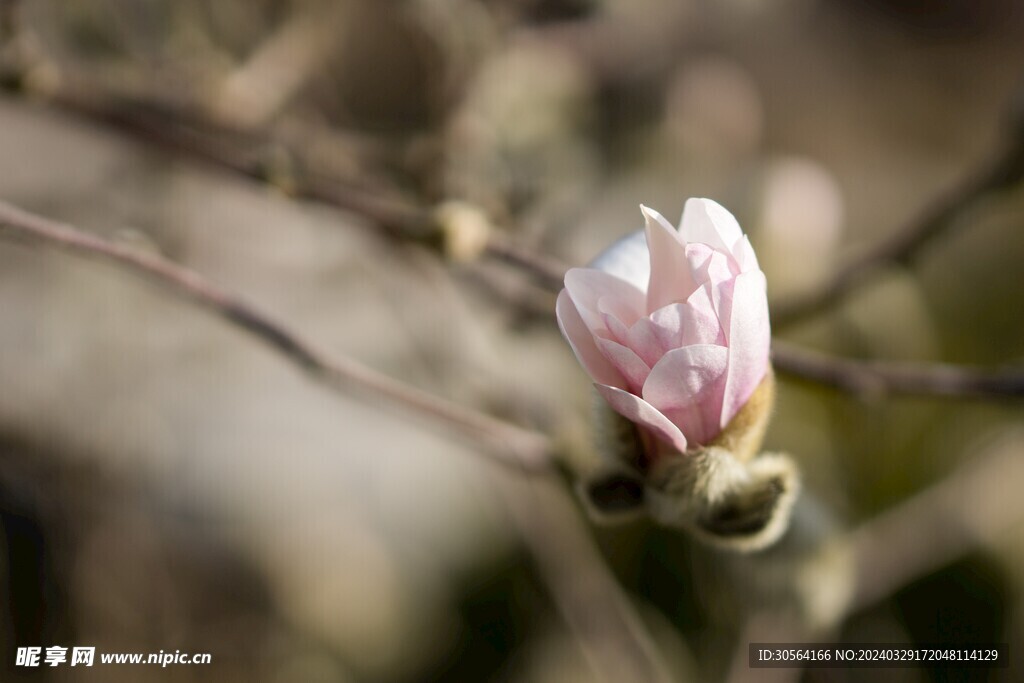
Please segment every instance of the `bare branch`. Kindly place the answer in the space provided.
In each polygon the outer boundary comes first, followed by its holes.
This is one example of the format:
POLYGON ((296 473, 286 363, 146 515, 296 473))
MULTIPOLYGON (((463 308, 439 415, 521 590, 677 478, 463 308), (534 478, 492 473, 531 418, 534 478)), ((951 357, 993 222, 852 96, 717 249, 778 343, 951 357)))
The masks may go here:
POLYGON ((773 366, 782 374, 832 387, 845 392, 865 397, 880 397, 890 395, 912 395, 954 398, 993 398, 1024 397, 1024 368, 1017 367, 992 370, 937 363, 903 363, 844 359, 797 347, 775 339, 772 349, 773 366))
POLYGON ((515 525, 530 552, 558 610, 580 643, 599 678, 610 681, 670 682, 668 669, 635 609, 605 565, 564 489, 557 482, 550 464, 553 445, 547 437, 436 397, 383 375, 350 359, 330 359, 287 327, 197 273, 153 254, 136 251, 84 232, 68 224, 54 222, 0 201, 0 237, 23 237, 81 255, 97 257, 143 274, 252 334, 317 379, 336 389, 369 392, 434 420, 484 445, 505 463, 540 473, 534 477, 501 478, 498 482, 515 525))
POLYGON ((208 309, 272 347, 309 374, 332 387, 347 391, 357 390, 371 393, 443 424, 461 435, 487 446, 488 451, 515 465, 535 469, 545 466, 551 457, 552 445, 548 437, 451 402, 395 380, 351 359, 330 358, 285 325, 195 272, 154 254, 141 252, 106 240, 69 225, 49 220, 0 201, 0 237, 26 237, 82 255, 98 257, 143 274, 208 309))
POLYGON ((772 320, 776 327, 785 326, 819 313, 840 302, 882 267, 893 264, 910 264, 929 245, 948 232, 978 200, 992 193, 1010 188, 1024 178, 1024 121, 1019 120, 1024 114, 1013 109, 1009 132, 999 150, 977 170, 951 189, 940 194, 913 219, 858 257, 838 269, 825 284, 811 291, 777 303, 772 306, 772 320))
POLYGON ((500 232, 492 231, 486 249, 487 253, 502 261, 510 264, 531 276, 536 284, 549 291, 555 293, 559 292, 563 285, 564 276, 569 266, 554 258, 540 254, 516 243, 500 232))
MULTIPOLYGON (((283 124, 260 130, 250 129, 212 121, 195 105, 171 99, 115 91, 105 84, 77 75, 65 74, 57 87, 44 95, 50 103, 70 112, 107 125, 169 150, 203 160, 222 168, 263 182, 273 175, 272 168, 283 153, 293 161, 293 177, 287 179, 287 191, 294 196, 313 200, 355 213, 399 239, 441 244, 444 236, 432 210, 391 189, 370 184, 355 174, 318 173, 303 150, 322 150, 325 145, 334 144, 339 136, 324 131, 312 132, 309 127, 283 124)), ((560 289, 565 266, 557 261, 516 245, 502 233, 493 231, 484 252, 493 258, 510 264, 534 278, 539 285, 556 292, 560 289)))
MULTIPOLYGON (((295 137, 282 136, 280 127, 259 133, 220 128, 186 110, 139 101, 113 98, 96 84, 66 80, 50 100, 68 110, 111 124, 153 143, 200 158, 237 173, 262 180, 267 176, 268 150, 295 148, 295 137)), ((908 364, 842 359, 804 350, 776 341, 773 359, 780 373, 861 395, 927 395, 974 398, 998 398, 1024 395, 1024 369, 984 370, 944 364, 908 364)), ((996 160, 950 195, 942 198, 918 220, 839 273, 834 284, 817 293, 813 307, 831 306, 882 263, 909 261, 925 245, 944 233, 967 206, 983 194, 1011 185, 1024 175, 1024 133, 1020 133, 996 160)), ((295 178, 290 190, 297 196, 313 199, 358 214, 402 240, 437 243, 445 238, 432 210, 392 191, 358 185, 335 174, 309 174, 295 178)), ((491 232, 484 252, 528 275, 538 285, 554 293, 561 289, 566 264, 518 244, 500 231, 491 232)), ((777 328, 813 312, 809 302, 773 305, 772 320, 777 328)))

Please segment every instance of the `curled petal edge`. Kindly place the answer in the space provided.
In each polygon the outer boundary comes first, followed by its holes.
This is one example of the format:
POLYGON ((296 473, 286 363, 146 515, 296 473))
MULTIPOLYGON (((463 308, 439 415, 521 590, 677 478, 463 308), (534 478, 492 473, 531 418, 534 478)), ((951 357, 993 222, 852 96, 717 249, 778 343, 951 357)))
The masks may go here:
POLYGON ((681 430, 659 411, 640 397, 618 388, 610 385, 595 383, 595 388, 613 410, 641 427, 646 429, 660 440, 672 446, 681 453, 685 453, 687 448, 687 441, 681 430))

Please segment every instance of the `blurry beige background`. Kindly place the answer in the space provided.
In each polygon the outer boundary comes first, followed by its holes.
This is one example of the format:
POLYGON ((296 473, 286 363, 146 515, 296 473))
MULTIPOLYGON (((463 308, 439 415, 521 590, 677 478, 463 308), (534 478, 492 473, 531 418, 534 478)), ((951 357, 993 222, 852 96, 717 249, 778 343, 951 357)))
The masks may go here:
MULTIPOLYGON (((687 196, 711 196, 732 210, 752 236, 775 300, 817 285, 846 257, 885 236, 991 153, 1024 73, 1024 11, 1012 0, 906 2, 605 0, 235 1, 7 0, 0 52, 6 88, 0 98, 0 199, 186 264, 272 313, 329 352, 351 356, 406 382, 584 445, 589 421, 588 383, 553 325, 553 297, 494 260, 445 264, 429 245, 396 241, 360 214, 289 196, 305 179, 322 176, 354 190, 379 187, 432 204, 454 197, 482 208, 524 245, 579 264, 617 237, 639 227, 641 201, 674 220, 687 196), (256 157, 263 183, 203 161, 106 115, 115 111, 191 121, 197 112, 225 130, 224 141, 256 157)), ((448 433, 377 400, 328 392, 244 334, 135 275, 68 255, 0 240, 0 500, 6 543, 0 567, 6 590, 0 624, 3 680, 206 681, 600 681, 537 575, 504 503, 506 472, 448 433), (94 645, 106 651, 209 651, 211 667, 23 670, 12 665, 16 645, 94 645)), ((853 357, 991 364, 1023 360, 1024 194, 985 199, 911 268, 889 268, 839 308, 784 332, 789 339, 853 357)), ((985 452, 1024 453, 1020 403, 910 399, 864 400, 785 380, 768 447, 793 453, 811 490, 851 524, 889 507, 985 452)), ((1024 526, 1015 523, 968 556, 847 620, 839 636, 855 641, 1024 642, 1024 526)), ((727 668, 702 612, 709 599, 693 581, 684 540, 640 523, 596 534, 607 561, 635 603, 674 671, 700 681, 727 668)), ((1024 680, 1024 660, 1011 650, 1014 665, 993 674, 884 670, 885 681, 1024 680)), ((880 680, 873 671, 818 671, 803 680, 880 680)), ((1019 496, 1017 480, 990 496, 1019 496)))

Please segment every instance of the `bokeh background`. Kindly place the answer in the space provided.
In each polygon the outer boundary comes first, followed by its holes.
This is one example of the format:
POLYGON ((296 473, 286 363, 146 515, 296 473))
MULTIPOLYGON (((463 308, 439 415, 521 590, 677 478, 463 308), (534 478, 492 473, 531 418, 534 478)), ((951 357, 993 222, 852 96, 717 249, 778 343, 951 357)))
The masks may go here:
MULTIPOLYGON (((379 195, 430 208, 450 200, 489 219, 515 243, 568 263, 583 263, 615 238, 640 227, 639 202, 676 218, 687 196, 712 196, 734 212, 755 243, 774 302, 813 288, 850 257, 893 232, 1004 146, 1024 80, 1024 7, 1013 0, 338 0, 3 0, 0 14, 0 199, 187 265, 242 295, 338 356, 347 355, 421 388, 553 435, 580 461, 591 453, 589 384, 553 324, 553 295, 516 267, 475 254, 472 229, 443 254, 433 239, 399 239, 356 199, 379 195)), ((129 272, 23 243, 0 240, 0 679, 17 681, 605 681, 566 618, 511 509, 543 496, 445 430, 370 397, 332 393, 238 330, 129 272), (16 646, 56 644, 119 652, 211 652, 211 666, 24 669, 13 666, 16 646)), ((825 515, 853 528, 941 481, 985 509, 994 529, 844 618, 831 638, 851 642, 1010 643, 1011 666, 994 670, 910 669, 807 671, 806 681, 1024 681, 1024 525, 1018 516, 1024 436, 1020 402, 850 395, 784 377, 767 447, 792 453, 825 515), (1010 474, 958 490, 956 474, 978 462, 1002 462, 1010 474)), ((777 334, 795 343, 850 357, 996 366, 1024 361, 1024 193, 1010 190, 976 200, 909 265, 885 266, 849 299, 777 334)), ((681 535, 642 522, 587 530, 677 680, 712 681, 730 678, 743 625, 717 607, 743 602, 743 585, 709 580, 708 554, 681 535)), ((534 533, 552 533, 581 521, 577 507, 540 505, 534 533)), ((956 517, 933 520, 914 539, 956 527, 956 517)), ((586 576, 569 553, 561 574, 586 576)))

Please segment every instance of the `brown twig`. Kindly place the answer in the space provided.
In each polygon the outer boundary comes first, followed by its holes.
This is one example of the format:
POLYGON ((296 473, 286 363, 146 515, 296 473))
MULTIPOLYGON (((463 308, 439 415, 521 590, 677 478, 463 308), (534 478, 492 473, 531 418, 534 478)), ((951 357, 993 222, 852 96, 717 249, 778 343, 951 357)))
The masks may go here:
MULTIPOLYGON (((432 213, 393 191, 369 187, 363 178, 352 175, 329 174, 307 171, 312 165, 296 150, 339 146, 340 138, 319 130, 315 135, 325 139, 315 140, 296 131, 297 126, 285 124, 257 132, 207 119, 195 104, 166 97, 159 99, 133 94, 130 87, 126 93, 120 93, 95 80, 64 73, 57 88, 43 94, 49 103, 69 112, 103 124, 170 151, 204 161, 226 170, 263 182, 274 176, 274 165, 280 165, 282 153, 290 159, 294 177, 287 179, 287 191, 295 197, 310 199, 354 213, 401 238, 419 240, 432 238, 437 232, 432 213)), ((357 147, 357 141, 348 141, 348 148, 357 147)))
MULTIPOLYGON (((120 133, 126 133, 180 154, 184 154, 259 181, 266 181, 282 152, 292 160, 294 177, 287 179, 287 191, 295 197, 313 200, 358 214, 399 239, 440 243, 444 236, 433 210, 414 201, 391 189, 367 184, 363 178, 311 171, 314 166, 301 150, 322 148, 329 140, 315 141, 310 131, 294 125, 280 125, 258 131, 212 121, 196 105, 167 98, 158 99, 117 92, 110 87, 77 74, 64 74, 56 87, 43 94, 50 103, 64 110, 113 127, 120 133)), ((542 286, 556 292, 561 288, 564 264, 516 245, 502 233, 495 231, 489 237, 484 253, 499 261, 508 263, 528 274, 542 286)))
POLYGON ((844 359, 801 348, 776 340, 772 347, 773 366, 782 374, 827 386, 862 397, 878 397, 890 395, 911 395, 953 398, 993 398, 1024 397, 1024 368, 1009 368, 990 370, 938 363, 903 363, 844 359))
POLYGON ((462 435, 483 444, 504 461, 532 469, 543 467, 548 463, 553 446, 546 436, 456 404, 383 375, 351 359, 330 358, 285 325, 199 274, 152 253, 141 252, 103 239, 72 226, 47 219, 0 201, 0 236, 22 236, 83 255, 98 257, 143 274, 196 302, 269 345, 312 376, 335 388, 369 392, 434 420, 462 435))
POLYGON ((840 302, 882 267, 895 264, 908 265, 929 245, 949 231, 978 200, 995 192, 1007 189, 1020 181, 1024 176, 1024 113, 1013 108, 1007 137, 996 153, 976 171, 950 190, 939 195, 913 219, 858 257, 839 268, 825 284, 811 291, 772 305, 772 322, 777 327, 783 327, 819 313, 840 302))
POLYGON ((21 236, 82 255, 98 257, 148 276, 253 335, 316 378, 337 389, 370 392, 423 415, 483 444, 487 449, 518 468, 535 470, 541 476, 499 480, 512 520, 535 561, 557 607, 580 642, 598 677, 606 681, 665 682, 672 680, 658 650, 634 608, 608 570, 549 465, 553 446, 547 437, 436 397, 383 375, 349 359, 330 359, 287 327, 197 273, 153 254, 140 252, 108 241, 68 225, 46 219, 0 201, 0 236, 21 236))
POLYGON ((565 273, 568 269, 567 265, 555 258, 541 254, 516 243, 505 235, 498 232, 492 232, 488 241, 486 252, 494 257, 515 267, 531 276, 536 284, 553 293, 559 292, 563 286, 565 273))
MULTIPOLYGON (((163 146, 211 162, 228 170, 262 180, 267 174, 267 151, 279 147, 289 148, 292 141, 238 130, 219 128, 169 104, 169 108, 131 100, 118 99, 86 82, 68 81, 50 97, 52 101, 69 110, 112 125, 163 146)), ((774 361, 780 373, 861 395, 933 395, 949 397, 992 398, 1024 395, 1024 370, 1013 369, 990 371, 940 364, 907 364, 841 359, 775 342, 774 361)), ((814 294, 815 304, 792 302, 772 306, 772 323, 777 327, 811 314, 813 307, 823 307, 836 302, 880 264, 907 260, 950 227, 966 206, 985 193, 1010 185, 1024 175, 1024 132, 996 160, 948 196, 941 199, 917 221, 841 271, 832 284, 814 294)), ((353 186, 352 182, 327 174, 309 174, 295 181, 292 193, 356 213, 402 240, 439 241, 444 237, 432 211, 392 192, 353 186)), ((529 275, 535 283, 552 292, 559 291, 567 264, 519 245, 500 231, 492 231, 484 252, 529 275)))

